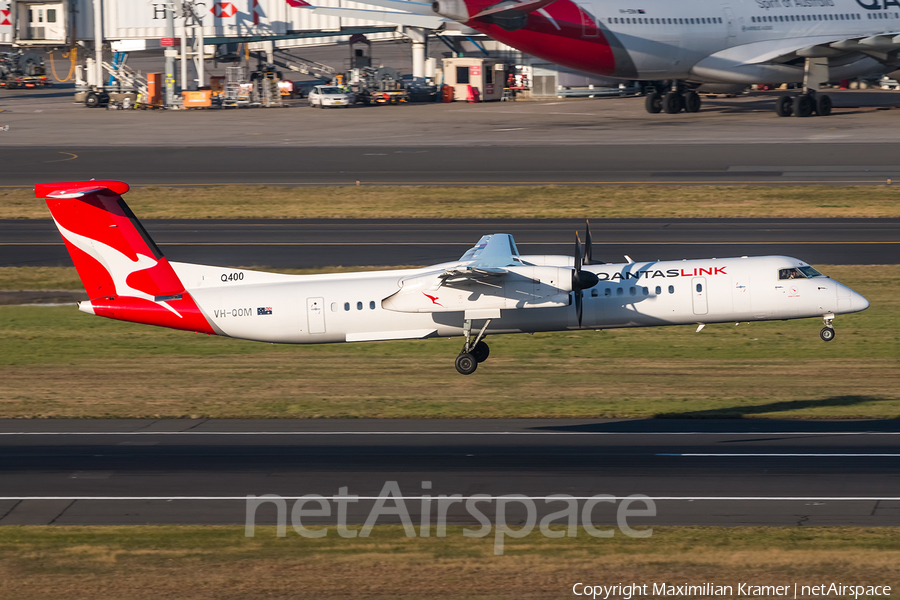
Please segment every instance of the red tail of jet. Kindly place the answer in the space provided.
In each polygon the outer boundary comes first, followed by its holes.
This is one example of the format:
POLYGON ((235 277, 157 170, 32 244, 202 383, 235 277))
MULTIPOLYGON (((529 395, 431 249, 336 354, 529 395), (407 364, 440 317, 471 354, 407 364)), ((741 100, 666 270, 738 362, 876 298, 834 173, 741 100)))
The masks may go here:
POLYGON ((35 193, 38 198, 45 198, 53 218, 61 234, 90 300, 80 305, 82 311, 115 319, 206 333, 215 333, 168 262, 121 197, 130 187, 125 183, 114 181, 82 181, 35 185, 35 193))

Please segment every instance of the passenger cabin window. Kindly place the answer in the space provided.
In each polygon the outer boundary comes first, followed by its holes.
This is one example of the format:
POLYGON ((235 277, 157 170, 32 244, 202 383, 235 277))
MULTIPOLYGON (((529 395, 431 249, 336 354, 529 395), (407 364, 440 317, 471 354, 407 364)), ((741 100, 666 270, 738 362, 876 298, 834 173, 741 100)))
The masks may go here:
POLYGON ((591 297, 598 297, 599 293, 599 289, 598 291, 596 288, 591 290, 591 297))
POLYGON ((616 294, 618 296, 622 296, 624 293, 624 289, 620 287, 618 289, 617 287, 616 294))
POLYGON ((668 288, 668 293, 670 294, 674 294, 674 287, 673 285, 669 285, 668 288))
POLYGON ((646 287, 642 287, 642 292, 644 296, 650 295, 649 294, 649 289, 646 287))
POLYGON ((699 293, 703 291, 703 287, 701 283, 697 283, 699 284, 696 284, 696 291, 699 293))
POLYGON ((655 294, 657 295, 661 295, 662 291, 662 290, 661 286, 656 286, 655 290, 655 294))
POLYGON ((363 310, 363 303, 360 301, 358 301, 357 304, 357 310, 363 310))
POLYGON ((345 302, 344 305, 344 309, 345 311, 349 311, 350 310, 350 306, 349 302, 345 302))
POLYGON ((611 288, 605 288, 604 296, 611 296, 611 288))
POLYGON ((337 312, 338 310, 338 303, 336 302, 332 302, 331 305, 331 311, 333 312, 337 312))
POLYGON ((375 301, 370 301, 369 306, 370 309, 373 310, 376 308, 376 304, 375 301))
POLYGON ((631 296, 635 296, 636 294, 636 288, 634 287, 630 287, 630 294, 631 296))

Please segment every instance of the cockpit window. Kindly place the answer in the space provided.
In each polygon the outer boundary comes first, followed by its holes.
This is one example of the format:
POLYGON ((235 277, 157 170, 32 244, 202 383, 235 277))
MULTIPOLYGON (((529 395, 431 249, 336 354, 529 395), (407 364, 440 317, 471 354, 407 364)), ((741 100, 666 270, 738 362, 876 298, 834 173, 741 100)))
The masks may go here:
POLYGON ((799 269, 805 276, 809 278, 816 277, 823 277, 825 276, 814 268, 809 266, 798 267, 799 269))
POLYGON ((799 268, 787 268, 779 270, 779 280, 783 280, 804 279, 808 277, 804 274, 803 274, 799 268))
POLYGON ((823 277, 822 274, 812 267, 805 266, 794 268, 785 268, 779 270, 779 279, 782 280, 803 279, 815 277, 823 277))

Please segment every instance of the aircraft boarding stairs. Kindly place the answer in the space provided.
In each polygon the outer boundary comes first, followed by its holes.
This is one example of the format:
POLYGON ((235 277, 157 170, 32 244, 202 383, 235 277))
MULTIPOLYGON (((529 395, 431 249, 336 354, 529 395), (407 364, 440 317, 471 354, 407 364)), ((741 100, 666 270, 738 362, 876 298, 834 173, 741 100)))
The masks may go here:
POLYGON ((330 80, 337 74, 335 69, 326 65, 305 59, 296 57, 283 50, 276 49, 274 53, 273 64, 283 69, 301 73, 319 79, 323 79, 330 80))

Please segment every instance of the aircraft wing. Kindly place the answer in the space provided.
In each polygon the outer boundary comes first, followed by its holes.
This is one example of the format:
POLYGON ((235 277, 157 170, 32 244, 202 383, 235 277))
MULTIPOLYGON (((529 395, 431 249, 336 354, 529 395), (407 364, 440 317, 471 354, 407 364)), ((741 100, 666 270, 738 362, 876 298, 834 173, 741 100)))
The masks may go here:
POLYGON ((450 312, 568 306, 572 279, 571 267, 537 266, 522 261, 512 236, 508 234, 492 234, 484 236, 456 262, 446 266, 440 265, 431 270, 403 279, 400 283, 401 289, 382 301, 382 308, 402 312, 450 312))
POLYGON ((512 234, 490 234, 483 237, 458 260, 462 263, 466 263, 466 267, 487 268, 501 268, 522 264, 512 234))
POLYGON ((785 63, 800 58, 813 58, 836 57, 854 53, 867 54, 879 60, 886 60, 888 52, 900 49, 900 32, 869 36, 846 37, 824 36, 814 36, 776 40, 768 40, 729 48, 713 56, 744 65, 751 65, 767 63, 785 63))

